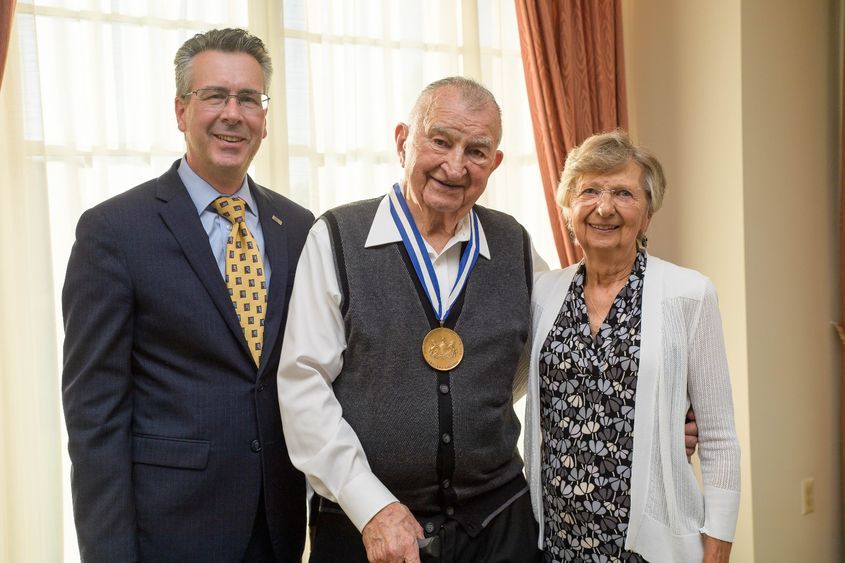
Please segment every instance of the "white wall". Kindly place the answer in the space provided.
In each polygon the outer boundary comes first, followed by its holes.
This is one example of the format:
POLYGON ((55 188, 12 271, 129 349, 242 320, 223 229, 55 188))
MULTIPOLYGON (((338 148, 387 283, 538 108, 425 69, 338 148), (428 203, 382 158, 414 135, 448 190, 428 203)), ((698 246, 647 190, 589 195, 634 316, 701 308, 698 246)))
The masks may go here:
POLYGON ((738 429, 743 453, 743 497, 733 562, 839 561, 840 521, 839 504, 838 348, 829 322, 837 317, 837 237, 838 9, 838 0, 712 0, 704 3, 669 0, 639 0, 623 3, 631 128, 636 139, 652 149, 666 168, 670 186, 664 209, 657 215, 649 237, 651 252, 708 274, 718 287, 731 369, 738 429), (800 515, 800 480, 815 477, 816 512, 806 516, 800 515))
POLYGON ((744 0, 742 4, 743 114, 743 138, 746 237, 745 241, 748 301, 751 434, 753 443, 755 551, 759 561, 840 561, 839 550, 841 484, 838 459, 838 342, 830 323, 838 317, 837 226, 838 72, 837 3, 826 0, 744 0), (815 478, 816 513, 800 515, 800 480, 809 477, 815 478))

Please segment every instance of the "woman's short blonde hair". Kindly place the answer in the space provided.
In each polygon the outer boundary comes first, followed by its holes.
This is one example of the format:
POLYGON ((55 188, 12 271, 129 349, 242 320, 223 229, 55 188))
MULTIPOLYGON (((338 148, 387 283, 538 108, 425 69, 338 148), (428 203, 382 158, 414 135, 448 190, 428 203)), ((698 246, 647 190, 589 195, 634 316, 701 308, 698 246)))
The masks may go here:
POLYGON ((586 174, 601 174, 613 171, 631 161, 636 162, 642 170, 643 188, 647 193, 650 217, 660 209, 666 188, 666 182, 662 167, 656 158, 644 148, 633 143, 625 131, 618 129, 610 132, 593 135, 568 153, 556 195, 556 201, 563 211, 568 223, 570 218, 571 200, 579 180, 586 174))

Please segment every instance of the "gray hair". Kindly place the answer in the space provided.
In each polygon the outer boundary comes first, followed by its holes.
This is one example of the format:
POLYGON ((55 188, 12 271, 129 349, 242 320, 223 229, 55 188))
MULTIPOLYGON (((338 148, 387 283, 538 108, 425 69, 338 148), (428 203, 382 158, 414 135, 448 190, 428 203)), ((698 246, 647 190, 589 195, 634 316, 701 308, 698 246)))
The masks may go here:
POLYGON ((423 89, 417 99, 411 111, 409 125, 413 128, 419 127, 422 119, 428 112, 435 99, 437 93, 440 89, 448 87, 455 88, 459 93, 464 103, 473 111, 482 111, 488 104, 492 104, 496 111, 497 120, 496 145, 501 141, 502 133, 502 124, 501 109, 494 96, 485 86, 470 78, 459 76, 451 76, 432 82, 423 89))
POLYGON ((649 217, 661 208, 667 184, 661 164, 647 149, 633 143, 625 131, 618 129, 613 131, 591 136, 580 145, 572 149, 567 156, 555 199, 568 219, 572 197, 578 182, 585 174, 601 174, 613 171, 631 161, 637 163, 642 171, 643 187, 647 195, 649 217))
MULTIPOLYGON (((585 140, 582 144, 572 149, 567 156, 555 199, 563 212, 570 235, 574 238, 571 222, 571 202, 579 180, 586 174, 601 174, 610 172, 632 161, 638 164, 642 172, 643 187, 647 196, 649 218, 661 208, 667 185, 661 164, 653 155, 644 148, 633 143, 627 133, 619 128, 610 132, 593 135, 585 140)), ((644 249, 647 240, 644 233, 640 233, 637 238, 637 246, 644 249)))
POLYGON ((268 89, 272 73, 272 65, 270 57, 264 44, 261 39, 242 29, 234 28, 214 29, 195 35, 184 43, 178 50, 174 59, 177 96, 185 96, 191 90, 192 72, 192 62, 194 57, 201 52, 211 50, 233 53, 245 53, 254 57, 261 67, 264 80, 264 93, 268 89))

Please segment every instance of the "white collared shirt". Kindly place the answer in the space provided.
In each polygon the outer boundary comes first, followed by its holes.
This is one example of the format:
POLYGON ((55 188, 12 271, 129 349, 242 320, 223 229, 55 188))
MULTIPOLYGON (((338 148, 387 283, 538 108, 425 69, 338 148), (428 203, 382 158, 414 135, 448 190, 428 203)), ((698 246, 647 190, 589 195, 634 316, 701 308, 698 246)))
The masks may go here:
MULTIPOLYGON (((440 253, 435 252, 429 243, 425 242, 426 249, 436 273, 439 290, 441 296, 449 295, 456 279, 460 260, 462 243, 469 241, 470 237, 470 216, 466 215, 457 224, 455 235, 449 240, 440 253)), ((391 215, 389 200, 387 196, 381 201, 376 213, 364 247, 369 248, 402 241, 401 235, 391 215)), ((479 256, 489 260, 490 256, 489 249, 483 227, 479 221, 479 256)))
MULTIPOLYGON (((346 338, 340 307, 342 299, 328 227, 324 220, 318 220, 311 229, 299 260, 290 303, 278 374, 278 393, 284 432, 289 454, 294 465, 303 472, 316 493, 339 504, 356 527, 361 530, 377 512, 397 499, 372 472, 362 447, 354 431, 343 418, 342 408, 332 391, 332 383, 342 370, 346 338)), ((462 243, 469 240, 470 225, 468 215, 459 223, 455 234, 438 254, 426 243, 427 250, 434 266, 441 294, 448 294, 457 277, 462 243)), ((367 248, 401 241, 401 236, 390 215, 389 200, 386 195, 379 205, 365 243, 367 248)), ((480 224, 479 233, 480 259, 491 259, 484 229, 480 224)), ((548 270, 546 263, 534 252, 534 271, 548 270)))

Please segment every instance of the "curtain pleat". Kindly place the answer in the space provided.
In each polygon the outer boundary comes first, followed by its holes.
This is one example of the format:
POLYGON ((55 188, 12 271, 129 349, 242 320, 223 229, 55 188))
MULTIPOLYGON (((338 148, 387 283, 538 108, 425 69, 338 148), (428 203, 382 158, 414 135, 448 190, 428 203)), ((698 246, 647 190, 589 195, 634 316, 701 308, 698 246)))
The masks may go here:
POLYGON ((580 249, 576 248, 568 235, 564 219, 555 201, 555 193, 567 152, 592 134, 618 128, 627 129, 627 116, 621 17, 621 4, 619 0, 515 0, 528 97, 544 193, 556 246, 562 267, 580 259, 580 249))
MULTIPOLYGON (((843 63, 842 75, 843 85, 840 110, 842 114, 842 120, 840 132, 840 217, 839 221, 840 235, 840 319, 837 329, 839 334, 841 347, 840 362, 840 440, 841 444, 840 453, 841 458, 840 479, 843 485, 841 502, 842 510, 845 511, 845 330, 843 326, 845 322, 845 63, 843 63)), ((845 37, 843 37, 842 53, 845 53, 845 37)), ((843 519, 842 532, 845 532, 845 519, 843 519)))
POLYGON ((11 35, 12 23, 15 10, 16 0, 0 0, 0 87, 2 87, 2 80, 5 68, 5 64, 8 52, 9 41, 11 35))

